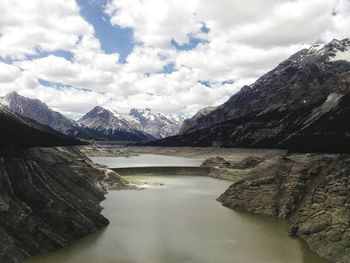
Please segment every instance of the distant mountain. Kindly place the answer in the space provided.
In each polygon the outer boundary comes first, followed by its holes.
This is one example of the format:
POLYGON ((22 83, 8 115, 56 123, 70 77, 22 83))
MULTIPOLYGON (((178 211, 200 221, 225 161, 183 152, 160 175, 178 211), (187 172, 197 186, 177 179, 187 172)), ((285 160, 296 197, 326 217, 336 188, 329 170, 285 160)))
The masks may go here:
POLYGON ((73 145, 84 144, 83 143, 70 137, 60 133, 47 126, 38 123, 33 120, 19 115, 10 111, 8 107, 4 105, 0 104, 0 147, 2 150, 2 146, 11 145, 15 145, 23 147, 33 147, 66 146, 73 145))
POLYGON ((154 142, 153 145, 192 146, 250 147, 262 148, 286 148, 301 151, 315 151, 338 152, 350 151, 350 39, 334 40, 324 45, 315 45, 308 49, 303 49, 281 63, 277 67, 260 78, 253 85, 245 86, 225 103, 212 110, 207 114, 201 114, 193 119, 192 122, 186 122, 186 126, 182 130, 183 134, 154 142))
POLYGON ((33 99, 22 96, 15 92, 11 92, 5 96, 0 98, 0 103, 7 105, 10 110, 18 114, 32 119, 39 123, 50 127, 55 130, 72 137, 82 139, 95 139, 100 137, 100 135, 96 134, 85 127, 79 123, 64 116, 60 113, 53 110, 44 103, 37 99, 33 99))
POLYGON ((167 116, 159 113, 154 113, 149 109, 137 109, 135 108, 130 110, 129 116, 131 116, 138 121, 144 131, 150 134, 156 138, 164 138, 170 136, 176 135, 179 131, 181 126, 184 119, 183 117, 176 115, 167 116))
POLYGON ((22 96, 15 92, 11 92, 5 96, 0 98, 0 103, 7 106, 13 112, 25 117, 30 118, 41 124, 48 126, 57 131, 75 138, 87 140, 114 140, 121 141, 126 140, 135 141, 152 140, 158 138, 162 138, 177 134, 182 124, 183 118, 176 115, 172 115, 168 117, 164 115, 152 113, 149 109, 142 110, 138 109, 132 109, 129 115, 120 114, 114 111, 105 110, 101 107, 96 107, 84 116, 78 121, 72 120, 53 110, 44 103, 37 99, 33 99, 22 96))
POLYGON ((110 140, 142 141, 154 140, 156 138, 151 135, 143 131, 143 129, 139 122, 133 118, 127 115, 123 115, 113 111, 105 109, 99 106, 97 106, 84 115, 79 121, 80 123, 89 128, 102 134, 106 138, 110 140))

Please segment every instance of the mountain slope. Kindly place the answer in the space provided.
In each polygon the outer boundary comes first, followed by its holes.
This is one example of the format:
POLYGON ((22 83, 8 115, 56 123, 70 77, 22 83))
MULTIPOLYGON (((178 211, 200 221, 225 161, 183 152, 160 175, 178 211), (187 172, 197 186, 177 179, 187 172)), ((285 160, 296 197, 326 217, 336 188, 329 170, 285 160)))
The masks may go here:
POLYGON ((5 105, 7 105, 10 110, 18 114, 32 119, 42 124, 50 127, 57 131, 67 135, 75 138, 86 139, 92 139, 100 137, 77 122, 68 118, 67 118, 60 113, 55 111, 50 108, 44 103, 37 99, 33 99, 22 96, 15 92, 12 92, 1 98, 0 97, 0 102, 5 105))
POLYGON ((301 50, 260 78, 253 85, 245 86, 225 103, 219 106, 206 115, 198 117, 185 131, 183 135, 171 137, 152 143, 156 145, 208 146, 284 148, 309 151, 331 151, 340 152, 349 151, 350 141, 350 126, 348 122, 350 115, 349 108, 350 104, 350 56, 346 56, 350 49, 350 43, 349 39, 335 40, 323 46, 316 45, 308 49, 301 50))
POLYGON ((106 138, 110 140, 141 141, 153 140, 155 137, 143 131, 141 126, 138 121, 133 118, 129 116, 123 115, 116 112, 105 109, 99 106, 97 106, 84 115, 79 121, 82 124, 89 128, 102 134, 106 138))
POLYGON ((182 125, 179 131, 179 134, 183 134, 196 127, 199 118, 200 119, 201 119, 208 115, 214 110, 215 110, 215 107, 207 107, 202 109, 191 118, 189 119, 184 120, 182 125))
POLYGON ((18 146, 27 147, 42 146, 47 147, 51 146, 74 145, 83 144, 82 142, 60 133, 54 130, 47 126, 38 123, 33 120, 19 115, 12 112, 5 106, 0 104, 0 147, 10 144, 14 144, 18 146))
POLYGON ((135 108, 130 110, 129 116, 131 116, 137 120, 140 124, 143 130, 148 133, 152 135, 156 138, 164 138, 170 136, 175 135, 179 132, 183 119, 182 117, 175 115, 168 117, 162 114, 158 113, 152 113, 150 109, 137 109, 135 108))

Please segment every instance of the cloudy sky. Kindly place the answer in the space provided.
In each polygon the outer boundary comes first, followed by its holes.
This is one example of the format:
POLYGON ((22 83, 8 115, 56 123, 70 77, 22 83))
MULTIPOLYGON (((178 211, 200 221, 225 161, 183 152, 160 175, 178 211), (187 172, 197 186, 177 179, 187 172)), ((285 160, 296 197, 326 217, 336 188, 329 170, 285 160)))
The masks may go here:
POLYGON ((211 105, 217 105, 225 101, 245 84, 250 84, 261 75, 298 50, 314 44, 350 36, 350 0, 148 0, 0 0, 0 96, 14 90, 23 95, 43 100, 51 107, 73 118, 78 117, 95 106, 99 105, 127 113, 131 107, 150 108, 156 112, 192 115, 200 108, 211 105))

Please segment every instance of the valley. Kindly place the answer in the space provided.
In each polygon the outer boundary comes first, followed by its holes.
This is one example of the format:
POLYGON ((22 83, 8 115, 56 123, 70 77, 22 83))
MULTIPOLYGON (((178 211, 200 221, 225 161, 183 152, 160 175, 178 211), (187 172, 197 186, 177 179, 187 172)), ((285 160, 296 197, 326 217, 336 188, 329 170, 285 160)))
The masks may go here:
MULTIPOLYGON (((147 176, 134 175, 125 177, 130 181, 143 181, 145 185, 150 185, 143 190, 109 191, 105 200, 101 204, 104 208, 103 214, 110 219, 110 225, 102 231, 94 235, 76 241, 68 248, 54 252, 40 255, 27 260, 26 263, 59 262, 75 263, 89 260, 95 262, 107 263, 112 261, 125 262, 209 262, 217 261, 225 263, 234 261, 242 263, 255 262, 267 263, 271 262, 310 263, 328 263, 311 251, 303 241, 291 238, 288 234, 288 225, 285 221, 272 219, 233 211, 222 206, 215 199, 233 182, 201 176, 173 176, 170 170, 168 174, 151 174, 147 176), (256 253, 249 253, 252 249, 256 253)), ((154 155, 142 154, 129 157, 92 158, 96 161, 114 168, 125 166, 124 160, 129 158, 127 166, 141 166, 154 165, 154 155)), ((198 156, 212 156, 206 149, 191 158, 158 155, 158 159, 166 166, 199 165, 198 156)), ((227 153, 239 160, 244 158, 244 153, 236 152, 227 153)), ((260 156, 265 156, 272 153, 262 151, 260 156)), ((133 148, 129 150, 137 155, 138 149, 133 148)), ((171 148, 162 150, 172 152, 171 148)), ((158 149, 148 150, 155 153, 158 149)), ((214 149, 210 149, 211 153, 216 153, 214 149)), ((180 155, 180 151, 176 150, 176 155, 180 155)), ((193 150, 188 148, 184 152, 193 150)))
MULTIPOLYGON (((238 57, 238 62, 248 63, 251 67, 238 70, 227 61, 228 53, 218 59, 191 59, 190 66, 186 57, 193 50, 204 52, 211 47, 207 37, 216 23, 197 21, 181 41, 175 37, 166 43, 156 38, 167 51, 133 40, 132 54, 124 57, 105 51, 95 37, 94 26, 81 27, 89 36, 75 35, 70 43, 70 51, 53 48, 45 51, 45 46, 36 45, 15 55, 0 56, 0 86, 3 82, 0 100, 0 263, 82 262, 103 263, 142 262, 163 263, 171 262, 300 263, 350 263, 350 38, 334 39, 325 38, 291 45, 287 52, 283 47, 273 56, 269 52, 278 42, 260 43, 253 47, 249 56, 238 57), (261 68, 254 54, 261 53, 271 61, 261 68), (60 83, 53 75, 65 76, 68 72, 70 84, 60 83), (201 69, 193 71, 200 64, 213 70, 210 75, 201 69), (50 65, 50 70, 35 72, 46 64, 50 65), (97 67, 109 72, 98 77, 97 67), (79 71, 82 75, 76 79, 70 77, 79 71), (224 60, 225 70, 217 66, 224 60)), ((73 0, 63 7, 46 10, 45 14, 70 8, 75 12, 83 12, 73 0)), ((108 1, 100 18, 106 23, 106 16, 120 12, 113 9, 114 1, 108 1)), ((335 7, 327 14, 337 18, 338 13, 335 7)), ((4 34, 0 27, 0 54, 4 34)), ((136 38, 143 34, 135 35, 131 31, 129 37, 136 38)), ((57 25, 56 21, 50 21, 49 26, 57 25)), ((129 25, 123 25, 120 30, 128 29, 129 25)), ((110 27, 121 20, 113 20, 110 27)), ((229 41, 227 47, 235 46, 229 41)))

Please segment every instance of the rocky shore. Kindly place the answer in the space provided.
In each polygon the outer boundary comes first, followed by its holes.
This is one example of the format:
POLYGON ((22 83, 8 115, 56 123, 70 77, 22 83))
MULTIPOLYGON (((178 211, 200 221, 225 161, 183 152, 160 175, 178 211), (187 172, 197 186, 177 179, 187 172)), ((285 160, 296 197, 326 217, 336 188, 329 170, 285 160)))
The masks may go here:
POLYGON ((0 262, 5 263, 21 262, 30 256, 67 246, 73 240, 97 231, 110 223, 101 213, 102 208, 99 204, 104 198, 107 188, 126 188, 130 186, 114 172, 104 168, 96 166, 75 148, 59 148, 31 148, 27 149, 17 148, 1 148, 0 157, 0 262))
POLYGON ((206 165, 210 165, 222 171, 226 169, 234 170, 236 174, 240 175, 235 181, 218 199, 223 205, 237 210, 289 220, 291 224, 290 231, 291 236, 299 236, 307 242, 311 249, 332 262, 343 263, 350 262, 350 200, 349 195, 350 181, 349 177, 350 171, 350 157, 342 155, 282 155, 263 160, 255 158, 250 158, 238 164, 231 163, 221 158, 207 160, 206 165))

